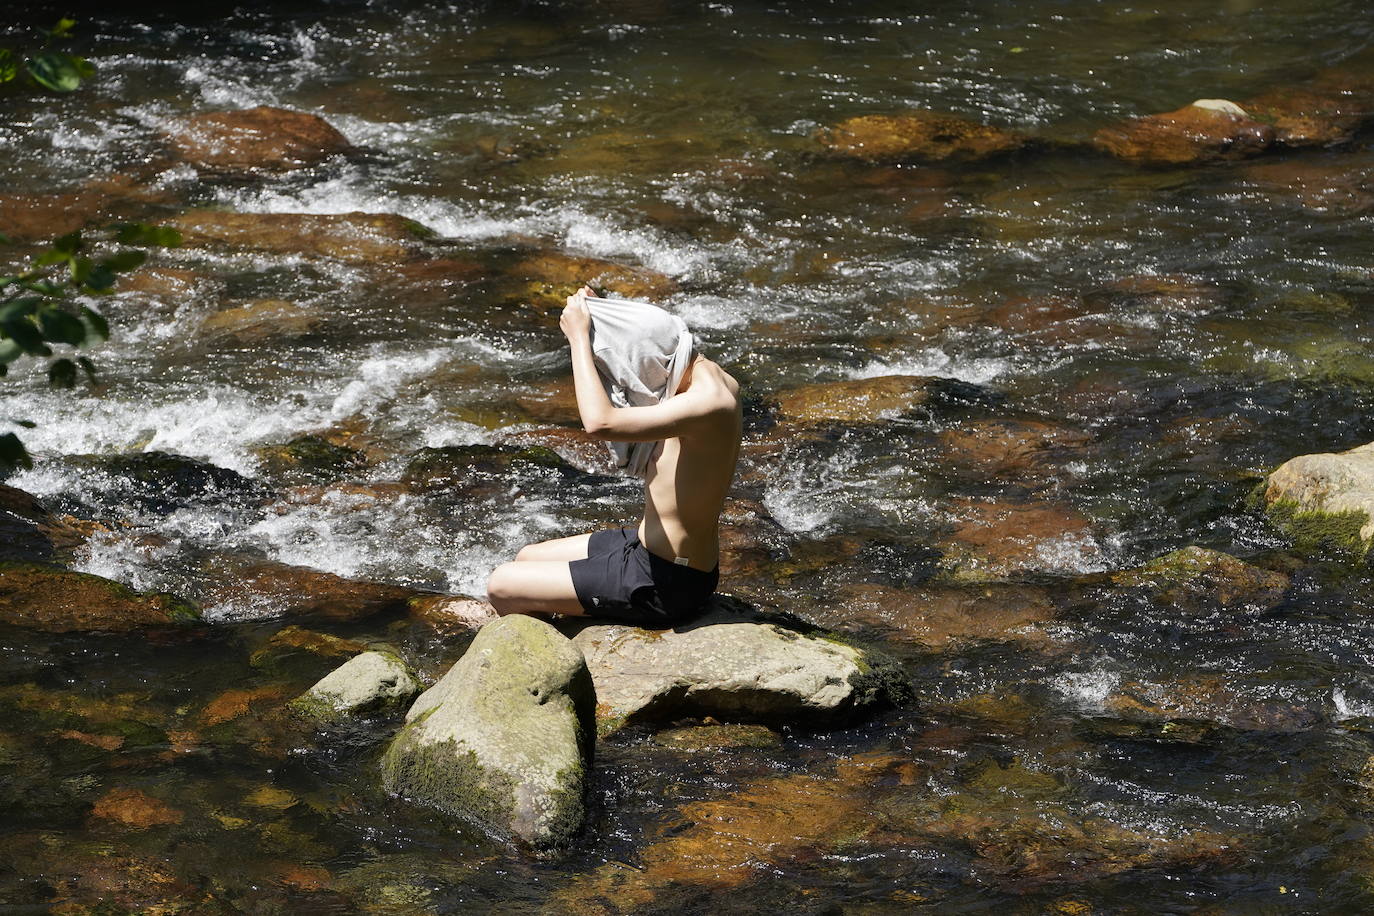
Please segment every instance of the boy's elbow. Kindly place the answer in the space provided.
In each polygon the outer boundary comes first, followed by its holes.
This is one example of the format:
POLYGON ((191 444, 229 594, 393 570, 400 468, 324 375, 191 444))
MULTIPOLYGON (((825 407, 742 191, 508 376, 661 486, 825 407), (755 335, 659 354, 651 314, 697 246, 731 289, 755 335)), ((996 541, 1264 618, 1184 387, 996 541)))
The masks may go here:
POLYGON ((583 423, 584 431, 590 436, 597 439, 609 439, 613 437, 613 432, 611 424, 607 419, 603 418, 588 419, 584 418, 583 423))

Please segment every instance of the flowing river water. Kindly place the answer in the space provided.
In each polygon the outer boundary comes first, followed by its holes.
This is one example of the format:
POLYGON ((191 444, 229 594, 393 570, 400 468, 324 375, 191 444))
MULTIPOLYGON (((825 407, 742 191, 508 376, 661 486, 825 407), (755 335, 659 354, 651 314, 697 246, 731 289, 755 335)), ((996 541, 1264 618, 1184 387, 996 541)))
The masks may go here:
POLYGON ((135 175, 156 221, 195 206, 251 213, 398 213, 431 229, 454 269, 426 281, 387 264, 260 250, 189 247, 156 255, 163 278, 106 301, 114 339, 92 353, 102 372, 97 388, 53 393, 34 367, 5 379, 0 414, 36 422, 22 434, 37 462, 6 482, 91 525, 71 553, 75 568, 200 601, 212 626, 174 635, 57 635, 0 629, 0 902, 18 911, 292 912, 1237 913, 1366 912, 1374 903, 1374 802, 1365 768, 1374 753, 1374 636, 1367 574, 1296 554, 1248 500, 1267 470, 1297 454, 1346 449, 1373 439, 1374 150, 1362 143, 1194 168, 1140 168, 1075 145, 1122 118, 1300 84, 1327 67, 1374 73, 1374 17, 1363 2, 698 3, 458 4, 342 1, 308 6, 87 18, 77 32, 99 75, 70 97, 0 101, 0 191, 64 192, 105 174, 135 175), (387 722, 334 744, 282 743, 246 711, 303 690, 339 659, 267 652, 289 624, 398 646, 433 676, 471 639, 398 614, 354 622, 303 622, 221 572, 234 562, 273 561, 411 589, 481 595, 487 572, 527 542, 632 520, 640 503, 634 482, 527 461, 497 461, 459 488, 414 484, 416 453, 459 446, 506 446, 549 426, 570 363, 539 286, 509 266, 529 254, 610 261, 653 285, 746 391, 746 439, 722 589, 901 657, 916 699, 849 728, 818 732, 784 722, 778 741, 690 750, 640 727, 598 746, 588 829, 567 856, 536 860, 380 791, 374 762, 387 722), (218 176, 166 159, 158 131, 178 116, 263 104, 320 114, 362 151, 284 175, 218 176), (972 164, 900 168, 821 156, 816 131, 846 118, 914 107, 944 111, 1042 138, 1033 150, 972 164), (1111 585, 1110 575, 1191 544, 1225 551, 1289 578, 1280 599, 1197 609, 1111 585), (918 411, 798 431, 777 420, 775 395, 804 384, 888 375, 940 376, 947 393, 918 411), (119 456, 172 452, 237 474, 164 493, 138 484, 119 456), (310 432, 349 442, 364 458, 313 477, 263 451, 310 432), (206 317, 260 299, 293 302, 298 322, 234 337, 212 334, 206 317), (115 787, 138 788, 173 812, 137 831, 91 813, 115 787))

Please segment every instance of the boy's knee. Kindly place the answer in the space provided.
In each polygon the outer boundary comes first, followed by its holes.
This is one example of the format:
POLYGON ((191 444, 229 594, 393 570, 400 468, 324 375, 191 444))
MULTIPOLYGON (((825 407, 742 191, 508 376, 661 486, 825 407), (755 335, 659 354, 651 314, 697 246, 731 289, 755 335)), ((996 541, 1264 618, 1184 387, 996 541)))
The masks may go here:
POLYGON ((529 544, 521 548, 518 552, 515 558, 516 561, 530 561, 536 559, 538 551, 535 544, 529 544))
POLYGON ((509 602, 513 596, 509 588, 511 579, 506 568, 510 564, 503 564, 492 571, 487 581, 487 600, 500 615, 508 612, 509 602))

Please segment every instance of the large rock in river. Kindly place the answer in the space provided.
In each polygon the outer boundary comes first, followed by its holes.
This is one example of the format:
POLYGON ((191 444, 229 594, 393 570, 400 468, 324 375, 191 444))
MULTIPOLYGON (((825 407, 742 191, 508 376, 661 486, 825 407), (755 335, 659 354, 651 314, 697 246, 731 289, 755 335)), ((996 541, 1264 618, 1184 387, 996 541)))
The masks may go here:
POLYGON ((203 113, 173 121, 164 128, 164 135, 180 158, 200 168, 234 172, 263 170, 284 171, 315 164, 333 155, 350 151, 352 147, 347 138, 325 120, 315 115, 268 106, 235 111, 203 113))
POLYGON ((275 213, 238 213, 209 210, 191 210, 165 223, 182 232, 183 244, 189 247, 208 246, 285 255, 295 254, 336 259, 361 264, 402 261, 416 256, 422 252, 422 241, 432 236, 432 231, 420 224, 396 214, 373 214, 358 212, 339 214, 275 213))
POLYGON ((651 630, 621 625, 587 625, 572 640, 584 655, 596 687, 597 715, 604 733, 630 720, 692 716, 810 725, 833 722, 905 697, 909 686, 900 665, 893 660, 820 635, 808 635, 718 598, 704 615, 674 630, 651 630))
POLYGON ((1334 547, 1361 555, 1367 552, 1374 534, 1374 442, 1340 453, 1319 453, 1298 456, 1286 462, 1268 476, 1263 492, 1263 499, 1269 519, 1292 538, 1299 549, 1311 550, 1323 547, 1334 547))
POLYGON ((833 155, 869 162, 909 162, 976 161, 1018 150, 1026 144, 1027 138, 1019 133, 978 123, 953 115, 921 110, 896 115, 869 115, 850 118, 818 134, 819 142, 833 155))
POLYGON ((1141 588, 1150 592, 1159 600, 1187 612, 1242 609, 1268 610, 1281 604, 1290 583, 1288 575, 1256 566, 1225 553, 1196 546, 1191 546, 1157 557, 1140 567, 1117 572, 1110 577, 1114 583, 1130 588, 1141 588))
POLYGON ((829 424, 878 423, 929 404, 940 403, 974 402, 991 399, 991 393, 976 385, 952 379, 924 376, 889 375, 877 377, 807 384, 779 392, 775 397, 778 419, 809 424, 829 424))
POLYGON ((435 686, 420 696, 407 714, 407 723, 392 741, 381 762, 385 788, 457 816, 470 819, 501 837, 513 836, 539 849, 562 846, 579 830, 585 814, 583 797, 592 741, 594 693, 583 655, 552 626, 530 616, 512 615, 484 625, 466 653, 435 686))
POLYGON ((104 631, 127 631, 144 627, 170 625, 200 620, 199 608, 185 600, 163 593, 138 593, 115 581, 45 563, 17 562, 0 562, 0 622, 52 632, 99 630, 104 631))
POLYGON ((1237 104, 1217 99, 1201 99, 1174 111, 1134 118, 1120 124, 1102 129, 1093 138, 1094 146, 1120 159, 1141 164, 1168 166, 1201 164, 1207 162, 1245 158, 1262 153, 1275 142, 1275 128, 1271 125, 1255 119, 1237 104))

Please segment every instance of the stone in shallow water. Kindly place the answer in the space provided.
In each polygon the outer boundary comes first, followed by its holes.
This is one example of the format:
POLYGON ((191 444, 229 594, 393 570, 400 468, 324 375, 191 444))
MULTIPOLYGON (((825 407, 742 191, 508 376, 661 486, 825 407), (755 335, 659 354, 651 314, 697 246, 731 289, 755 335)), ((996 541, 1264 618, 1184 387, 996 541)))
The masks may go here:
POLYGON ((597 714, 603 734, 632 719, 666 719, 707 715, 718 719, 789 723, 804 727, 832 723, 905 698, 910 689, 900 665, 890 658, 817 635, 806 635, 718 597, 703 615, 672 630, 652 630, 622 625, 593 624, 584 626, 572 640, 585 656, 596 686, 597 714))
POLYGON ((97 800, 92 811, 92 816, 98 819, 111 821, 132 829, 144 829, 157 826, 165 826, 181 823, 184 814, 165 803, 139 790, 130 788, 115 788, 97 800))
POLYGON ((1374 534, 1374 442, 1340 453, 1321 453, 1302 455, 1289 460, 1268 476, 1262 496, 1270 520, 1293 540, 1298 550, 1315 551, 1328 547, 1363 557, 1367 552, 1374 534))
POLYGON ((933 651, 973 641, 1001 641, 1040 645, 1047 639, 1035 625, 1053 619, 1057 610, 1046 589, 1034 585, 1005 584, 897 589, 865 584, 846 587, 823 611, 813 615, 818 623, 837 627, 856 624, 878 630, 896 642, 913 643, 933 651))
POLYGON ((950 503, 954 527, 950 536, 936 545, 944 552, 939 565, 944 574, 956 581, 981 582, 1065 567, 1073 568, 1096 562, 1101 555, 1092 522, 1070 505, 1053 501, 1001 502, 961 499, 950 503))
POLYGON ((1012 152, 1024 147, 1028 138, 1017 132, 976 123, 957 116, 929 111, 917 110, 897 115, 870 115, 851 118, 819 133, 818 141, 833 155, 869 162, 913 162, 975 161, 1012 152))
POLYGON ((652 739, 655 744, 683 750, 716 750, 726 748, 773 748, 781 745, 781 736, 765 726, 746 724, 723 725, 719 724, 704 724, 702 725, 666 729, 655 734, 652 739))
POLYGON ((248 346, 274 341, 284 341, 302 338, 318 330, 324 321, 324 312, 320 309, 275 299, 260 299, 219 311, 208 316, 201 322, 201 336, 217 345, 230 344, 248 346))
POLYGON ((233 250, 332 258, 351 263, 399 262, 418 257, 423 251, 423 240, 433 236, 432 232, 420 224, 398 215, 355 212, 340 214, 270 213, 238 213, 194 209, 165 222, 180 231, 187 247, 224 247, 233 250))
POLYGON ((564 846, 577 834, 585 815, 584 793, 591 748, 595 697, 585 661, 574 645, 548 624, 524 615, 511 615, 485 625, 465 654, 435 686, 420 696, 407 713, 407 722, 386 750, 380 767, 387 790, 473 821, 497 835, 517 838, 537 849, 564 846))
POLYGON ((1093 138, 1093 144, 1101 150, 1126 161, 1151 165, 1193 165, 1213 161, 1245 158, 1262 153, 1274 143, 1275 133, 1274 127, 1236 110, 1195 103, 1170 112, 1134 118, 1120 124, 1101 129, 1093 138))
POLYGON ((207 589, 207 603, 237 605, 294 616, 310 615, 333 620, 358 620, 380 613, 406 610, 408 600, 423 594, 400 586, 342 577, 325 571, 267 560, 229 555, 219 555, 206 562, 205 572, 214 579, 207 589))
POLYGON ((421 686, 410 668, 400 656, 388 649, 376 649, 359 654, 323 678, 288 705, 292 712, 321 726, 332 726, 367 715, 392 713, 421 692, 421 686))
POLYGON ((72 571, 48 563, 0 562, 0 622, 52 632, 97 631, 125 631, 148 627, 188 623, 200 621, 200 610, 192 603, 172 595, 161 593, 138 593, 119 583, 96 575, 72 571))
POLYGON ((930 401, 932 389, 940 380, 931 377, 891 375, 873 378, 808 384, 780 392, 776 397, 779 419, 804 423, 877 423, 896 415, 904 414, 930 401))
POLYGON ((1266 610, 1275 607, 1283 600, 1289 584, 1289 576, 1252 565, 1222 552, 1191 546, 1161 556, 1140 567, 1112 574, 1112 581, 1123 586, 1149 589, 1160 600, 1184 610, 1195 612, 1217 607, 1225 609, 1254 608, 1266 610))
POLYGON ((164 136, 181 159, 200 168, 227 172, 285 171, 319 163, 330 156, 351 151, 353 147, 343 135, 325 120, 315 115, 268 106, 259 106, 237 111, 203 113, 175 120, 164 126, 164 136))

